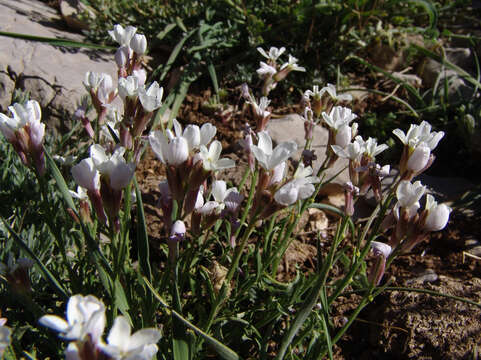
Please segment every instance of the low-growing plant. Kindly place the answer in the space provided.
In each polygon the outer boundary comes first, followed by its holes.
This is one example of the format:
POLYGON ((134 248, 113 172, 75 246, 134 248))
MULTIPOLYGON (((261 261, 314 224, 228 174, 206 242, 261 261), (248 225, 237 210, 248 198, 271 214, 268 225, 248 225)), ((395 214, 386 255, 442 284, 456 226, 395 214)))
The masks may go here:
POLYGON ((73 166, 60 154, 53 155, 44 141, 45 129, 39 104, 34 100, 11 105, 9 115, 0 114, 0 129, 11 147, 6 150, 10 164, 14 150, 25 167, 16 169, 40 193, 29 206, 40 213, 42 229, 31 227, 28 234, 22 231, 22 217, 32 211, 19 205, 8 214, 2 212, 1 287, 3 296, 14 295, 19 302, 6 305, 0 325, 0 350, 8 359, 65 356, 70 359, 200 359, 213 356, 226 359, 255 358, 317 359, 333 355, 333 348, 363 309, 390 285, 390 279, 382 279, 395 259, 447 225, 450 209, 427 194, 423 209, 420 202, 427 188, 413 179, 433 164, 433 151, 445 133, 433 131, 427 121, 393 133, 404 144, 395 179, 387 189, 381 188, 381 180, 392 172, 390 165, 381 166, 375 158, 389 147, 358 135, 357 115, 343 105, 352 99, 331 84, 304 92, 305 145, 300 160, 291 172, 288 161, 299 148, 292 140, 275 145, 265 128, 272 115, 267 94, 293 70, 303 71, 292 54, 283 62, 284 48, 257 49, 265 59, 257 72, 263 83, 260 99, 244 85, 242 94, 253 111, 242 144, 248 162, 242 166, 222 155, 222 143, 214 138, 218 129, 210 123, 182 126, 175 118, 168 124, 156 124, 156 113, 162 106, 163 88, 155 81, 148 85, 142 59, 147 47, 146 38, 133 27, 116 25, 108 34, 120 45, 116 55, 118 83, 106 74, 87 72, 84 84, 89 93, 92 109, 85 101, 75 113, 85 132, 73 166), (293 240, 301 216, 310 208, 325 209, 335 215, 335 231, 317 233, 315 268, 285 283, 278 279, 279 265, 293 240), (151 238, 146 223, 142 194, 134 172, 148 145, 162 164, 164 178, 159 178, 160 233, 151 238), (346 205, 340 208, 316 202, 318 193, 339 175, 328 171, 339 158, 346 159, 350 180, 343 185, 346 205), (339 297, 353 291, 360 295, 341 327, 333 323, 332 306, 339 297), (314 128, 325 125, 329 134, 324 162, 314 170, 312 142, 314 128), (371 190, 377 205, 364 223, 355 217, 357 200, 371 190), (220 178, 223 169, 243 166, 243 180, 233 188, 220 178), (58 333, 61 340, 55 341, 48 327, 58 333), (78 186, 75 192, 70 185, 72 177, 78 186), (111 330, 104 339, 105 326, 111 330))

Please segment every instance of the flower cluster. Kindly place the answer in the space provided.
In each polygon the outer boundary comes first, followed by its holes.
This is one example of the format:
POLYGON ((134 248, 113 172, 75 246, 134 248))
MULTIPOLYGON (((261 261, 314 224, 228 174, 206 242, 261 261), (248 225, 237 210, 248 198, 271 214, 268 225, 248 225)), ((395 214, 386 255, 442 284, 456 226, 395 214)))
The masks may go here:
POLYGON ((402 180, 399 184, 396 191, 397 202, 393 209, 391 216, 387 218, 391 222, 387 227, 390 225, 394 227, 390 240, 390 246, 395 247, 400 246, 401 252, 409 252, 412 248, 425 239, 429 232, 442 230, 447 224, 451 210, 446 204, 438 204, 432 195, 427 194, 424 209, 419 212, 420 207, 420 199, 426 194, 426 187, 422 185, 420 181, 412 183, 406 180, 402 180))
MULTIPOLYGON (((74 196, 85 202, 86 195, 90 200, 99 220, 106 224, 108 219, 112 223, 117 231, 118 229, 118 213, 120 209, 122 198, 122 190, 130 183, 135 171, 135 164, 124 159, 125 148, 118 146, 112 149, 112 153, 108 153, 100 144, 95 144, 90 146, 90 157, 82 160, 79 164, 75 165, 71 170, 73 178, 80 187, 80 188, 74 196)), ((88 211, 88 207, 81 206, 81 209, 87 209, 85 219, 89 218, 88 211)))
POLYGON ((45 162, 43 144, 45 133, 45 124, 41 123, 41 109, 39 103, 34 100, 29 100, 24 104, 14 103, 9 109, 11 117, 0 112, 0 130, 3 135, 12 145, 26 166, 33 162, 36 170, 39 175, 45 174, 45 162))
POLYGON ((119 360, 147 360, 152 359, 158 350, 156 343, 160 340, 161 334, 157 329, 151 328, 143 329, 131 334, 131 324, 124 316, 118 316, 115 320, 105 343, 102 338, 106 324, 105 305, 94 296, 73 295, 67 302, 66 319, 53 315, 46 315, 40 318, 39 323, 60 333, 62 339, 69 341, 65 354, 67 359, 78 360, 112 359, 119 360))
POLYGON ((262 91, 263 96, 267 96, 269 92, 275 88, 278 82, 282 81, 291 71, 298 71, 305 72, 305 68, 298 65, 297 63, 298 59, 289 54, 287 63, 286 61, 281 65, 277 62, 280 56, 287 50, 283 47, 279 49, 275 47, 271 47, 268 52, 259 47, 257 49, 262 56, 266 58, 266 62, 262 61, 260 63, 260 67, 256 70, 259 77, 264 81, 262 91))
POLYGON ((431 126, 428 122, 424 121, 419 125, 412 124, 406 134, 401 129, 395 129, 393 132, 401 141, 404 145, 403 153, 400 162, 400 172, 403 179, 410 180, 424 171, 429 168, 434 160, 434 156, 432 152, 437 146, 439 142, 444 136, 444 132, 431 132, 431 126))
MULTIPOLYGON (((104 133, 107 137, 111 137, 110 132, 114 132, 119 139, 122 146, 128 150, 133 149, 136 157, 139 155, 141 142, 140 138, 147 126, 155 111, 162 105, 163 89, 155 80, 147 87, 146 82, 146 72, 142 65, 142 56, 146 53, 147 43, 144 35, 136 33, 137 29, 131 26, 124 28, 120 25, 115 25, 113 30, 108 33, 120 46, 115 55, 118 68, 118 85, 115 86, 110 75, 103 73, 87 72, 84 84, 91 96, 92 102, 97 112, 99 123, 104 126, 104 133)), ((95 135, 86 113, 86 107, 84 103, 76 112, 77 116, 82 122, 89 136, 93 139, 95 135)), ((97 142, 101 139, 97 138, 97 142)))

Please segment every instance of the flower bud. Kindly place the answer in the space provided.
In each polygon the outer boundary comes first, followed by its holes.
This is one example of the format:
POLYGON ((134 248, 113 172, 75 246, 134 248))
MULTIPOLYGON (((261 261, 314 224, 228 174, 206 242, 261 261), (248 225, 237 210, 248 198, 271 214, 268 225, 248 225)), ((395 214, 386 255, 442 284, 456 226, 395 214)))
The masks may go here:
POLYGON ((426 209, 428 212, 423 228, 424 230, 429 231, 438 231, 443 229, 446 225, 448 221, 451 210, 447 205, 443 204, 438 204, 431 195, 427 195, 426 209))
POLYGON ((143 55, 146 51, 147 47, 147 41, 145 36, 141 34, 135 34, 132 38, 130 42, 130 47, 133 51, 139 55, 143 55))
POLYGON ((429 147, 425 144, 421 144, 416 147, 414 151, 409 158, 407 164, 407 169, 416 173, 420 171, 425 168, 428 163, 430 156, 431 152, 429 147))
POLYGON ((341 147, 341 148, 345 148, 351 141, 352 132, 351 127, 347 126, 349 125, 343 125, 337 132, 335 136, 335 145, 337 145, 341 147))
POLYGON ((122 46, 117 49, 117 50, 115 54, 115 59, 116 63, 119 68, 125 68, 129 62, 131 50, 128 46, 122 46))
POLYGON ((186 228, 184 222, 180 220, 177 220, 173 225, 171 231, 170 240, 177 241, 183 240, 185 236, 186 230, 186 228))

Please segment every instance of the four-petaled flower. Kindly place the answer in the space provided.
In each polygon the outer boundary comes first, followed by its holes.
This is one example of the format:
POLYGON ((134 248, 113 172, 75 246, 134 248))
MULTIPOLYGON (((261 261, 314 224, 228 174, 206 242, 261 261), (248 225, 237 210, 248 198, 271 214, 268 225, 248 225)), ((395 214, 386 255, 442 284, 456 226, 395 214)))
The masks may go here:
POLYGON ((82 340, 89 334, 90 340, 95 344, 99 343, 104 330, 106 321, 105 312, 105 307, 103 303, 95 297, 90 295, 85 297, 81 295, 74 295, 68 300, 66 315, 67 320, 54 315, 45 315, 40 318, 39 323, 44 326, 48 327, 60 333, 61 337, 67 340, 82 340))
POLYGON ((281 143, 273 149, 272 139, 266 131, 262 131, 258 133, 258 144, 251 146, 252 151, 259 163, 265 170, 269 171, 274 169, 278 165, 288 159, 297 149, 297 145, 295 142, 291 141, 281 143))

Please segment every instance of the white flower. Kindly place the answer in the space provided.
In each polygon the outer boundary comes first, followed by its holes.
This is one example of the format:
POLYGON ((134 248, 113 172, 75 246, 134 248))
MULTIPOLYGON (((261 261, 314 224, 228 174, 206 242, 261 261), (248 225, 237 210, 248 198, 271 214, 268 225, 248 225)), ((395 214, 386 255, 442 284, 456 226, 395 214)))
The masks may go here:
POLYGON ((86 188, 79 186, 77 186, 77 190, 76 192, 71 190, 69 190, 69 192, 71 195, 73 197, 80 200, 86 200, 88 199, 87 190, 86 188))
POLYGON ((117 65, 120 69, 126 66, 132 55, 132 49, 128 46, 122 46, 117 49, 117 50, 114 57, 117 65))
POLYGON ((256 71, 260 78, 267 78, 265 77, 273 76, 277 71, 274 67, 269 65, 266 63, 261 61, 260 64, 260 66, 256 71))
POLYGON ((169 141, 164 135, 161 131, 155 131, 149 135, 149 141, 153 151, 162 163, 176 166, 180 165, 186 161, 189 156, 189 145, 187 140, 183 136, 173 138, 169 141))
POLYGON ((335 135, 335 145, 339 146, 342 148, 346 148, 351 141, 352 135, 352 130, 350 126, 346 125, 344 125, 338 129, 335 135))
POLYGON ((431 152, 430 148, 424 143, 419 143, 416 147, 412 153, 409 157, 407 164, 407 169, 412 171, 416 173, 420 171, 425 168, 428 163, 430 158, 431 152))
POLYGON ((178 241, 183 239, 185 236, 186 231, 186 227, 184 222, 180 220, 177 220, 173 225, 171 231, 170 239, 178 241))
POLYGON ((307 99, 311 98, 311 97, 317 100, 320 100, 322 96, 325 91, 325 87, 320 90, 318 85, 314 85, 313 88, 313 90, 306 90, 304 93, 304 97, 307 99))
POLYGON ((284 206, 288 206, 294 203, 299 200, 303 200, 308 198, 313 194, 315 190, 314 183, 318 183, 320 181, 318 177, 311 176, 313 172, 312 168, 310 166, 304 167, 303 163, 300 163, 299 166, 294 175, 294 179, 289 182, 280 188, 274 195, 275 201, 284 206))
POLYGON ((95 297, 90 295, 85 297, 81 295, 74 295, 68 300, 66 315, 67 321, 55 315, 46 315, 40 318, 39 323, 44 326, 48 327, 60 333, 62 338, 69 340, 83 340, 86 335, 90 335, 92 342, 95 344, 99 343, 104 330, 106 320, 105 313, 105 305, 95 297))
POLYGON ((11 329, 5 326, 1 325, 0 328, 0 358, 1 358, 6 348, 10 345, 11 341, 11 329))
POLYGON ((92 158, 88 158, 82 160, 79 164, 75 165, 71 170, 72 175, 76 183, 80 186, 89 190, 94 191, 100 189, 100 174, 95 166, 92 158))
POLYGON ((91 72, 90 71, 86 73, 84 81, 84 85, 89 91, 92 90, 95 92, 101 87, 105 89, 105 90, 109 90, 112 89, 113 85, 112 79, 110 75, 105 73, 101 73, 91 72))
POLYGON ((304 72, 306 71, 304 67, 299 66, 297 63, 298 59, 294 57, 291 55, 289 55, 288 60, 289 61, 285 63, 281 66, 281 70, 286 69, 290 70, 291 71, 299 71, 304 72))
POLYGON ((269 182, 269 186, 279 183, 283 181, 287 172, 287 165, 285 161, 284 161, 277 165, 276 165, 272 171, 272 175, 269 182))
POLYGON ((288 159, 297 149, 297 144, 292 141, 280 143, 273 151, 272 146, 272 140, 266 131, 262 131, 258 133, 259 142, 258 140, 258 145, 252 145, 251 148, 254 155, 260 164, 264 169, 269 171, 274 169, 278 165, 288 159))
POLYGON ((265 118, 271 114, 267 109, 268 105, 270 104, 270 100, 266 97, 261 97, 258 104, 253 98, 252 101, 251 101, 246 102, 252 105, 257 116, 261 118, 265 118))
POLYGON ((127 186, 130 182, 135 172, 135 164, 126 162, 123 156, 125 152, 125 148, 121 147, 116 148, 112 155, 106 154, 105 150, 100 144, 95 144, 90 147, 90 154, 95 166, 102 176, 103 175, 108 176, 110 181, 110 185, 113 189, 120 190, 127 186))
POLYGON ((139 86, 143 86, 145 83, 147 77, 147 73, 145 69, 141 68, 142 69, 135 69, 132 71, 132 75, 136 77, 138 79, 139 85, 139 86))
POLYGON ((226 158, 219 159, 222 149, 221 143, 217 139, 210 144, 209 149, 204 145, 200 145, 200 152, 196 158, 202 160, 204 170, 209 171, 216 171, 234 167, 235 163, 232 159, 226 158))
POLYGON ((202 145, 207 146, 215 135, 217 130, 216 127, 209 123, 204 123, 200 129, 197 125, 188 125, 182 132, 182 127, 180 123, 175 119, 173 119, 173 124, 175 135, 169 130, 165 131, 169 139, 173 139, 175 137, 184 137, 187 141, 189 146, 189 150, 191 151, 198 148, 202 145))
POLYGON ((269 53, 266 53, 266 51, 260 47, 257 47, 257 51, 263 56, 269 60, 273 61, 274 62, 286 51, 285 47, 281 47, 279 50, 277 47, 272 47, 269 49, 269 53))
POLYGON ((107 338, 108 344, 100 344, 100 347, 104 353, 108 355, 110 358, 118 360, 150 360, 157 353, 158 349, 155 344, 160 340, 161 334, 157 329, 152 328, 142 329, 131 335, 131 326, 124 316, 117 316, 107 338))
POLYGON ((38 148, 42 142, 45 132, 45 124, 40 123, 41 117, 41 109, 39 103, 34 100, 30 100, 23 105, 18 103, 16 103, 8 107, 11 114, 12 118, 0 113, 0 130, 7 140, 11 142, 16 140, 15 132, 23 128, 28 125, 30 129, 29 136, 34 148, 38 148))
POLYGON ((426 204, 425 208, 428 213, 424 225, 424 230, 429 231, 438 231, 443 229, 446 225, 448 221, 451 210, 447 205, 443 204, 438 204, 434 199, 432 195, 428 194, 426 198, 426 204))
POLYGON ((353 161, 358 160, 359 160, 364 151, 359 142, 355 141, 353 143, 349 143, 344 149, 340 146, 336 145, 332 145, 331 147, 335 154, 341 158, 345 158, 353 161))
POLYGON ((154 81, 147 90, 143 86, 139 88, 138 93, 140 101, 143 107, 146 112, 153 112, 154 110, 159 108, 162 104, 163 88, 158 86, 160 85, 155 81, 154 81))
POLYGON ((378 145, 376 139, 374 138, 369 137, 367 140, 363 140, 361 136, 357 135, 354 142, 358 142, 364 154, 365 154, 370 158, 374 158, 379 154, 387 149, 389 147, 385 144, 382 144, 378 145))
POLYGON ((340 101, 351 101, 353 97, 349 94, 341 94, 337 95, 336 86, 332 84, 328 83, 327 86, 322 88, 321 91, 321 97, 323 92, 323 91, 328 93, 333 100, 340 101))
POLYGON ((113 30, 108 31, 108 32, 112 39, 122 46, 129 46, 130 43, 132 38, 136 32, 137 28, 136 28, 132 26, 128 26, 124 29, 121 25, 117 24, 118 25, 115 25, 113 30))
POLYGON ((347 125, 353 120, 357 118, 357 115, 353 113, 350 108, 339 106, 332 107, 332 111, 328 114, 324 112, 322 114, 324 120, 327 125, 332 129, 337 131, 339 129, 343 126, 347 125))
POLYGON ((383 256, 384 258, 388 258, 392 250, 391 246, 382 242, 372 241, 371 244, 371 246, 375 255, 378 256, 383 256))
POLYGON ((130 98, 137 96, 139 88, 139 81, 137 77, 133 76, 129 76, 125 78, 120 78, 118 82, 118 93, 120 97, 121 97, 124 101, 126 97, 132 97, 130 98))
POLYGON ((147 41, 145 36, 141 34, 135 34, 130 41, 130 48, 136 53, 140 55, 142 55, 146 52, 147 46, 147 41))
POLYGON ((428 146, 431 151, 434 150, 444 135, 444 132, 431 132, 431 126, 428 122, 424 121, 419 125, 411 124, 410 128, 406 134, 400 129, 395 129, 392 134, 396 135, 404 145, 409 146, 412 150, 420 144, 424 143, 428 146))
POLYGON ((410 218, 415 215, 420 206, 419 200, 424 194, 426 190, 426 187, 422 185, 420 181, 417 181, 414 183, 404 180, 400 182, 396 191, 396 194, 398 201, 396 208, 400 207, 407 210, 408 214, 410 218))

